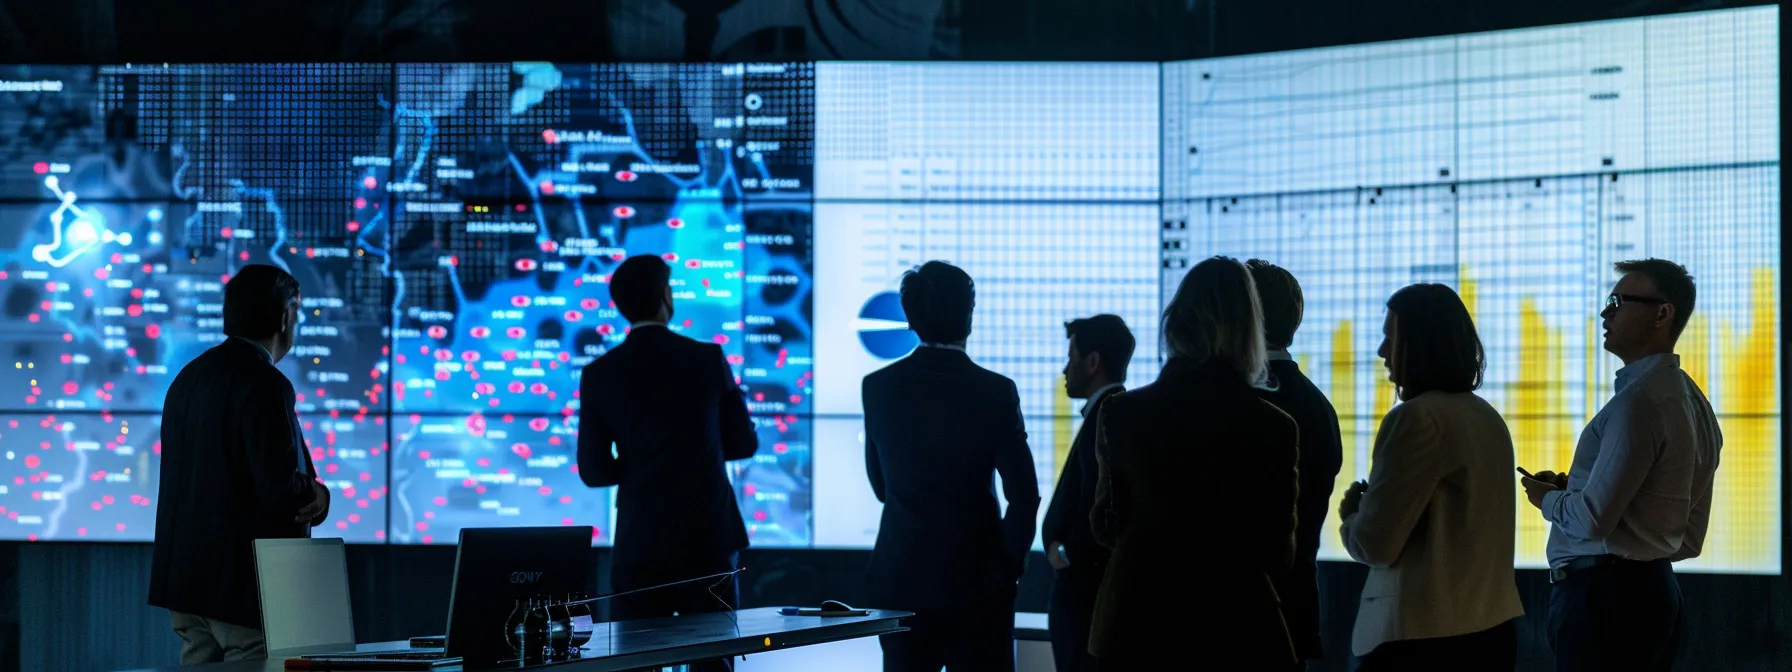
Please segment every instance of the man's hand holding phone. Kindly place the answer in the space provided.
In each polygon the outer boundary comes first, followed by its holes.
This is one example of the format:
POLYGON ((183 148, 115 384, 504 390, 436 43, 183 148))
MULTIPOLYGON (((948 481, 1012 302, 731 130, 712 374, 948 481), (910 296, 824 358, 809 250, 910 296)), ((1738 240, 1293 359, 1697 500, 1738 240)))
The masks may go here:
POLYGON ((1070 562, 1065 551, 1064 545, 1060 542, 1053 541, 1046 545, 1046 556, 1051 567, 1055 570, 1063 570, 1070 566, 1070 562))
POLYGON ((1340 519, 1348 518, 1354 515, 1359 511, 1362 498, 1367 488, 1367 481, 1356 481, 1349 486, 1340 501, 1339 512, 1340 519))
POLYGON ((1519 466, 1517 470, 1522 476, 1521 483, 1525 490, 1529 502, 1535 507, 1541 510, 1544 498, 1549 492, 1567 489, 1568 476, 1564 473, 1560 474, 1547 470, 1533 474, 1519 466))

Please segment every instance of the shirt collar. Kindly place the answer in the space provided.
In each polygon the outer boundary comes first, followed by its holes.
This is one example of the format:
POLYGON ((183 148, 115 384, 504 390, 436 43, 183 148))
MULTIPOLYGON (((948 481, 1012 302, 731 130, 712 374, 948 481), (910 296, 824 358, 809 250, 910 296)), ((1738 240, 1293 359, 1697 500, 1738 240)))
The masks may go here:
POLYGON ((274 360, 272 354, 261 344, 249 339, 240 337, 231 337, 237 340, 244 342, 250 345, 265 358, 268 363, 273 364, 274 360))
POLYGON ((1266 354, 1268 361, 1292 361, 1293 359, 1289 351, 1285 349, 1269 349, 1266 354))
POLYGON ((1619 392, 1623 391, 1628 385, 1648 374, 1660 368, 1678 369, 1680 365, 1680 357, 1674 353, 1661 353, 1642 358, 1619 369, 1616 373, 1615 389, 1619 392))
POLYGON ((1081 411, 1082 416, 1086 418, 1091 409, 1095 407, 1104 397, 1111 393, 1124 391, 1124 387, 1123 383, 1111 383, 1098 388, 1089 395, 1088 400, 1083 407, 1081 411))
POLYGON ((667 327, 666 322, 648 320, 650 321, 643 321, 633 322, 630 326, 631 330, 646 327, 667 327))
POLYGON ((921 343, 919 347, 939 348, 937 349, 953 350, 962 353, 966 351, 964 346, 955 344, 943 344, 921 343))

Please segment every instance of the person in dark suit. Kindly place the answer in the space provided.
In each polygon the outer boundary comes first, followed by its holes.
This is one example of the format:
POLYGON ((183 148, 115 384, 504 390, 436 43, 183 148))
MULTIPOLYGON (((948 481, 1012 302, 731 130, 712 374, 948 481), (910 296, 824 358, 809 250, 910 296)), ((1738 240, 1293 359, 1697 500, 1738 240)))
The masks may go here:
POLYGON ((180 371, 166 393, 160 437, 163 452, 148 604, 170 610, 174 629, 182 641, 182 665, 266 658, 254 551, 255 539, 304 538, 328 516, 330 495, 317 476, 300 430, 293 385, 275 366, 292 348, 299 318, 300 287, 288 272, 268 265, 248 265, 225 284, 223 315, 224 342, 204 352, 180 371))
POLYGON ((1273 578, 1300 664, 1293 669, 1305 669, 1305 661, 1323 659, 1316 568, 1316 558, 1336 476, 1343 462, 1339 421, 1333 403, 1306 377, 1288 351, 1303 317, 1304 303, 1301 287, 1292 273, 1267 261, 1252 259, 1248 263, 1262 306, 1271 389, 1264 391, 1263 397, 1294 418, 1299 430, 1298 484, 1296 550, 1291 570, 1273 578))
MULTIPOLYGON (((611 574, 612 590, 624 591, 734 570, 739 552, 749 542, 725 462, 753 457, 759 442, 740 387, 720 347, 677 335, 667 325, 673 314, 669 266, 657 255, 631 256, 617 268, 610 281, 611 300, 631 325, 626 338, 581 371, 578 457, 579 477, 590 487, 618 486, 611 574)), ((617 598, 612 614, 621 620, 731 610, 738 602, 738 587, 731 579, 691 583, 617 598)), ((731 661, 713 661, 706 669, 732 669, 731 661)))
POLYGON ((974 364, 964 350, 972 325, 974 287, 970 277, 959 268, 934 260, 902 276, 901 305, 922 346, 906 357, 865 377, 863 385, 867 474, 874 493, 884 505, 879 531, 867 572, 870 595, 878 606, 915 612, 905 623, 909 631, 881 637, 885 671, 991 670, 1015 668, 1013 633, 1015 589, 1034 537, 1039 497, 1033 458, 1027 443, 1015 382, 974 364), (1001 512, 992 477, 999 475, 1008 510, 1001 512))
POLYGON ((1137 343, 1123 319, 1111 313, 1071 321, 1065 325, 1069 343, 1068 362, 1064 370, 1066 392, 1070 398, 1087 400, 1082 412, 1084 420, 1074 439, 1041 528, 1047 558, 1054 571, 1054 582, 1048 611, 1054 662, 1060 672, 1090 672, 1099 669, 1097 659, 1088 653, 1089 627, 1096 596, 1109 555, 1108 549, 1095 541, 1088 514, 1092 509, 1097 471, 1094 446, 1103 401, 1114 393, 1123 392, 1127 368, 1137 343))
POLYGON ((1260 304, 1249 271, 1236 260, 1217 256, 1199 263, 1186 275, 1164 313, 1162 333, 1170 356, 1155 383, 1110 397, 1103 405, 1097 457, 1099 473, 1091 523, 1097 540, 1113 550, 1098 596, 1091 631, 1090 650, 1107 670, 1157 669, 1165 661, 1185 659, 1195 652, 1225 651, 1228 669, 1284 669, 1297 661, 1271 578, 1289 570, 1295 552, 1298 432, 1294 419, 1261 397, 1266 360, 1260 304), (1195 533, 1217 545, 1210 553, 1190 553, 1195 533), (1195 627, 1177 611, 1216 614, 1195 627))

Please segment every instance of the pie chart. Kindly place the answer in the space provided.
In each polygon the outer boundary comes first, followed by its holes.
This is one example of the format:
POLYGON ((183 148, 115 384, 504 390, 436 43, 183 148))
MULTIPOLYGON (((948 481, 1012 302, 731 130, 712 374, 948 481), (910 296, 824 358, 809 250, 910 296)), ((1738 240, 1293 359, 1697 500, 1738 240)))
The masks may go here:
POLYGON ((854 324, 860 341, 868 352, 879 359, 892 360, 905 356, 920 344, 917 336, 909 330, 898 292, 889 291, 876 294, 863 305, 854 324))

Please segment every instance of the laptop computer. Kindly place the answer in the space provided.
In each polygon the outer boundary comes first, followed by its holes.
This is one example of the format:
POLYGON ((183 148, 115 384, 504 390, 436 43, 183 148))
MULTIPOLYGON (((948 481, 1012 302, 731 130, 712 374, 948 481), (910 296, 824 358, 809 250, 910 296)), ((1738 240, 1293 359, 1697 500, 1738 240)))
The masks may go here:
POLYGON ((356 647, 344 546, 342 539, 259 539, 254 542, 264 635, 269 658, 276 659, 311 653, 353 651, 356 647))
POLYGON ((448 665, 487 666, 513 657, 502 630, 517 601, 541 596, 562 599, 572 593, 595 593, 595 566, 591 554, 592 527, 470 528, 461 531, 447 625, 446 648, 356 652, 344 549, 340 539, 256 540, 256 557, 269 659, 287 658, 287 669, 427 669, 448 665))
POLYGON ((265 640, 270 660, 285 659, 288 669, 421 670, 460 664, 460 659, 448 655, 440 649, 356 652, 345 550, 341 539, 262 539, 255 542, 255 557, 265 640))
POLYGON ((595 594, 596 567, 591 546, 594 529, 589 526, 560 527, 470 528, 461 529, 445 648, 448 655, 463 658, 468 666, 488 665, 513 658, 503 628, 518 602, 540 597, 563 600, 572 594, 595 594))

